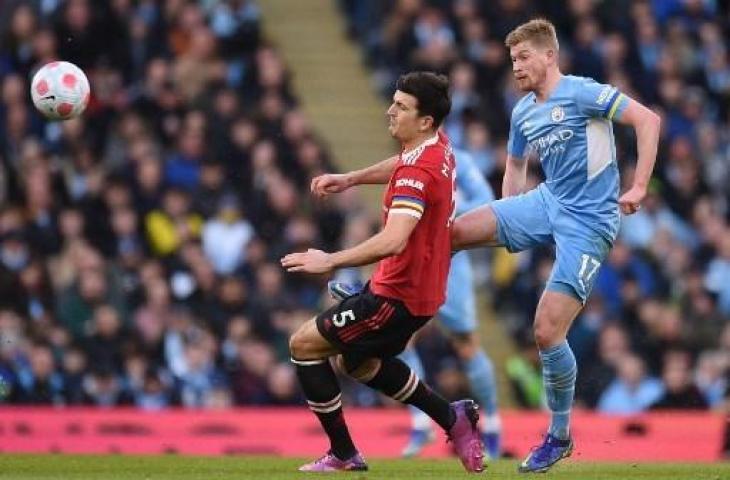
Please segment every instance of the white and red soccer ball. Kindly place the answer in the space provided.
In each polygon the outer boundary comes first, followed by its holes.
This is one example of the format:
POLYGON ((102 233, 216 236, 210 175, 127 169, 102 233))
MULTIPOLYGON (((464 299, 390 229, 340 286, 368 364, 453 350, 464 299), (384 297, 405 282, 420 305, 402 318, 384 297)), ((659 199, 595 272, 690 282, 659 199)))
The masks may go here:
POLYGON ((79 116, 85 109, 89 101, 90 89, 88 80, 84 72, 71 62, 55 61, 45 65, 37 71, 32 80, 31 87, 31 95, 34 105, 45 117, 55 120, 64 120, 79 116))

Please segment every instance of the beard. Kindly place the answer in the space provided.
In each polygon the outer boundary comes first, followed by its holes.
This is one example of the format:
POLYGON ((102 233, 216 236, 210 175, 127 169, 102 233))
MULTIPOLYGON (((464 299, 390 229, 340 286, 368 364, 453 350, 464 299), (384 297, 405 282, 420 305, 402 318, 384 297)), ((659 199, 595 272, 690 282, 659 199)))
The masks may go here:
POLYGON ((516 78, 516 83, 519 90, 524 92, 528 92, 532 90, 533 83, 529 76, 528 77, 524 77, 518 80, 516 78))
POLYGON ((547 77, 547 68, 542 68, 531 73, 533 74, 528 74, 520 80, 514 79, 516 80, 518 89, 525 92, 535 91, 539 85, 543 84, 547 77))

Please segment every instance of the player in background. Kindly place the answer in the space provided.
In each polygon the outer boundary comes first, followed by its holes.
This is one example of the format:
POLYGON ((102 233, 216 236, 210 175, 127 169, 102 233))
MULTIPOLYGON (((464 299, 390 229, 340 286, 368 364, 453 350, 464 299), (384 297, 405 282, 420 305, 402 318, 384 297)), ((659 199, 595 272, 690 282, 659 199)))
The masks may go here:
MULTIPOLYGON (((481 433, 486 455, 493 459, 500 456, 500 437, 501 425, 497 410, 497 391, 493 364, 480 345, 477 333, 478 322, 473 281, 472 265, 468 252, 458 252, 452 258, 447 284, 446 302, 441 307, 436 317, 448 333, 454 350, 462 363, 472 391, 486 415, 482 422, 481 433)), ((461 150, 454 150, 456 161, 456 213, 461 214, 494 200, 494 194, 468 152, 461 150)), ((409 440, 402 453, 406 457, 418 455, 426 445, 435 439, 430 418, 417 408, 409 407, 412 420, 412 428, 409 440)), ((412 340, 399 357, 422 379, 426 372, 412 340)), ((362 286, 338 282, 331 282, 328 286, 333 297, 340 300, 358 293, 362 286)))
POLYGON ((559 47, 554 27, 548 20, 536 19, 519 26, 507 36, 505 43, 509 49, 517 87, 528 93, 513 107, 502 199, 464 214, 456 220, 452 233, 453 248, 458 249, 487 245, 505 245, 512 253, 552 242, 556 247, 556 260, 535 314, 534 335, 542 363, 544 385, 551 416, 550 426, 542 444, 534 449, 519 466, 520 472, 543 472, 572 453, 573 445, 569 426, 577 369, 575 358, 566 340, 567 331, 591 292, 599 268, 617 236, 621 212, 628 215, 636 212, 645 196, 656 158, 660 120, 655 113, 610 85, 599 84, 592 79, 561 74, 558 64, 559 47), (636 134, 638 156, 632 187, 619 197, 620 178, 616 160, 612 121, 633 126, 636 134), (533 190, 524 194, 528 156, 533 154, 539 158, 546 180, 533 190))
POLYGON ((447 78, 427 72, 413 72, 398 79, 392 105, 387 111, 390 134, 402 144, 401 154, 364 169, 340 175, 323 175, 312 180, 312 192, 320 196, 337 192, 358 184, 387 183, 383 204, 383 227, 380 232, 355 247, 332 253, 311 249, 306 252, 292 253, 281 259, 282 266, 291 272, 328 273, 340 267, 359 266, 378 262, 370 282, 362 292, 343 301, 301 326, 290 338, 291 355, 303 391, 310 408, 318 418, 329 438, 331 449, 319 459, 301 467, 301 471, 319 472, 368 469, 352 441, 342 412, 341 391, 329 358, 334 357, 339 368, 357 380, 397 400, 421 409, 446 431, 466 471, 478 472, 483 470, 482 444, 479 436, 477 406, 471 399, 449 403, 423 383, 407 365, 396 357, 405 347, 412 335, 433 316, 444 301, 451 254, 450 228, 454 217, 455 164, 447 136, 437 130, 450 109, 447 78))

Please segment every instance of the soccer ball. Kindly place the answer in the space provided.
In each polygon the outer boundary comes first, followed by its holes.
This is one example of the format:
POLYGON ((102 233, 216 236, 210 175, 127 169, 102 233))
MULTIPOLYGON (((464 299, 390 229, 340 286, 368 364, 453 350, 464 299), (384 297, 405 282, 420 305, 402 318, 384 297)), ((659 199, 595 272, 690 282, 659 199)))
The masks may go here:
POLYGON ((64 120, 79 116, 85 109, 89 101, 90 89, 88 80, 84 72, 71 62, 55 61, 45 65, 37 71, 32 80, 31 87, 31 95, 34 105, 45 117, 55 120, 64 120))

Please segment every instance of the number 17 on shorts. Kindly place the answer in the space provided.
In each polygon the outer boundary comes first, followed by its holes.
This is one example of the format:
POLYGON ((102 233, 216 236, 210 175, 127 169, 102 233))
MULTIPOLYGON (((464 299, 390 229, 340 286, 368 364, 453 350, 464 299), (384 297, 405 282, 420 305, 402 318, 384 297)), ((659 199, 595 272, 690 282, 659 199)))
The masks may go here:
POLYGON ((590 292, 593 280, 601 264, 601 262, 587 254, 581 254, 581 260, 580 269, 578 273, 578 281, 583 291, 586 292, 586 296, 590 292))

